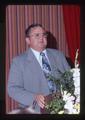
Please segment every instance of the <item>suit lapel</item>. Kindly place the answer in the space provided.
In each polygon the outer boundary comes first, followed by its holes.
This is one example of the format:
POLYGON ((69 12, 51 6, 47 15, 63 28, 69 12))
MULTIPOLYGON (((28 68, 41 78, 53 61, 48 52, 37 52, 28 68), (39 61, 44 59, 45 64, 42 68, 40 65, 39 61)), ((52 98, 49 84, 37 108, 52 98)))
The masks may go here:
POLYGON ((51 73, 55 76, 56 72, 58 69, 58 67, 54 57, 52 54, 52 52, 51 54, 47 48, 47 55, 50 62, 51 68, 52 69, 51 73))
POLYGON ((50 62, 51 67, 53 70, 53 66, 56 65, 54 63, 54 59, 52 55, 49 51, 48 49, 47 51, 47 55, 50 62))
POLYGON ((27 51, 27 60, 26 60, 26 64, 27 66, 26 67, 28 67, 30 69, 31 72, 31 74, 33 76, 34 79, 33 80, 36 81, 34 82, 36 85, 38 82, 39 86, 37 85, 38 87, 40 87, 40 91, 39 92, 41 91, 43 93, 45 94, 49 93, 49 90, 48 87, 47 87, 48 85, 47 85, 47 81, 41 68, 40 64, 38 63, 37 59, 35 57, 31 49, 30 49, 27 51), (43 89, 44 86, 44 89, 43 89), (36 83, 35 82, 36 82, 36 83))
POLYGON ((27 55, 27 63, 29 60, 30 64, 30 67, 36 71, 36 67, 40 72, 41 68, 41 67, 33 53, 31 49, 29 49, 27 55))

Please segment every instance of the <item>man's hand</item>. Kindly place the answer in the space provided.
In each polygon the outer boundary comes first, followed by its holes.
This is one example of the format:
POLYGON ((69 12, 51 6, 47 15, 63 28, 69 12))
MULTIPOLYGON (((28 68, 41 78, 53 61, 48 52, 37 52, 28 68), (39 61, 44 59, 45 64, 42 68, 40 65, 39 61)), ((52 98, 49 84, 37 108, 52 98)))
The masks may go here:
POLYGON ((45 99, 43 95, 41 94, 39 94, 35 96, 35 100, 36 100, 38 105, 42 108, 46 107, 45 106, 45 99))

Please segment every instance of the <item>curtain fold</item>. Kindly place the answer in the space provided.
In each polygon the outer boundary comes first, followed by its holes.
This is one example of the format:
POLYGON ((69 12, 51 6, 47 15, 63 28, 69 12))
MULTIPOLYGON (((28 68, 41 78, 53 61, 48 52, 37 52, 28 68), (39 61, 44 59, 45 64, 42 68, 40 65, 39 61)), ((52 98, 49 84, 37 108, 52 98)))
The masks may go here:
POLYGON ((68 48, 68 50, 72 61, 74 62, 75 58, 75 54, 77 49, 79 49, 79 63, 80 61, 80 6, 78 5, 63 5, 63 13, 65 28, 66 39, 67 41, 69 50, 68 48))

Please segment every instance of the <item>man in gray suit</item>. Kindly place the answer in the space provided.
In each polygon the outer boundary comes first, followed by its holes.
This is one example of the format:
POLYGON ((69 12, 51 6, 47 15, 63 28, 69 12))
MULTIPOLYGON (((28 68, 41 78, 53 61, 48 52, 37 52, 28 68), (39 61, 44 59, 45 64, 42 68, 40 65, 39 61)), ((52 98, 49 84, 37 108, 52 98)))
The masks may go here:
POLYGON ((66 70, 70 69, 70 67, 67 62, 64 55, 59 51, 54 49, 50 49, 46 48, 47 44, 47 34, 44 28, 39 24, 33 24, 29 26, 26 31, 26 41, 29 46, 30 46, 28 50, 24 53, 14 58, 12 63, 11 66, 9 75, 8 86, 8 93, 10 97, 11 97, 20 104, 20 106, 24 108, 29 106, 34 105, 34 110, 35 108, 36 112, 40 113, 40 108, 44 108, 45 106, 45 96, 49 95, 50 93, 49 84, 48 86, 48 81, 45 76, 43 69, 43 65, 42 62, 43 56, 39 53, 43 52, 44 53, 46 58, 48 61, 50 68, 50 73, 57 78, 59 78, 61 74, 62 72, 63 74, 66 70))

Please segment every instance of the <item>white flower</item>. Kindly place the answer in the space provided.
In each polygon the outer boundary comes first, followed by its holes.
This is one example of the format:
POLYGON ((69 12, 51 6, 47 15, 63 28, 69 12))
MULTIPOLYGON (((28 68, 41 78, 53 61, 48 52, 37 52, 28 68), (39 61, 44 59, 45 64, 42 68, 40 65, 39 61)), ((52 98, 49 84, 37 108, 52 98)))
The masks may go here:
POLYGON ((73 77, 75 88, 75 94, 80 94, 80 69, 78 68, 75 68, 71 69, 72 74, 73 72, 73 77))
POLYGON ((75 94, 76 95, 80 95, 80 87, 75 87, 74 95, 75 94))
POLYGON ((72 114, 73 109, 73 105, 72 101, 67 101, 64 107, 64 108, 68 110, 69 114, 72 114))
POLYGON ((75 89, 74 93, 76 96, 76 98, 75 104, 74 103, 73 101, 75 98, 75 97, 71 95, 71 94, 66 91, 64 91, 62 95, 63 95, 63 100, 64 100, 66 104, 65 103, 64 108, 68 110, 68 114, 78 114, 79 112, 79 108, 77 112, 77 109, 74 108, 74 106, 76 104, 80 103, 80 69, 78 68, 74 68, 70 70, 73 74, 73 77, 75 89))
POLYGON ((68 110, 69 113, 67 114, 72 114, 73 110, 73 101, 75 98, 75 97, 71 95, 71 94, 66 91, 64 91, 63 94, 63 100, 64 100, 66 104, 65 103, 64 108, 68 110))
POLYGON ((66 101, 73 101, 75 99, 74 96, 71 96, 71 93, 67 93, 67 91, 64 91, 63 94, 63 100, 66 101))
POLYGON ((73 77, 80 77, 80 68, 73 68, 69 71, 73 72, 73 77))

